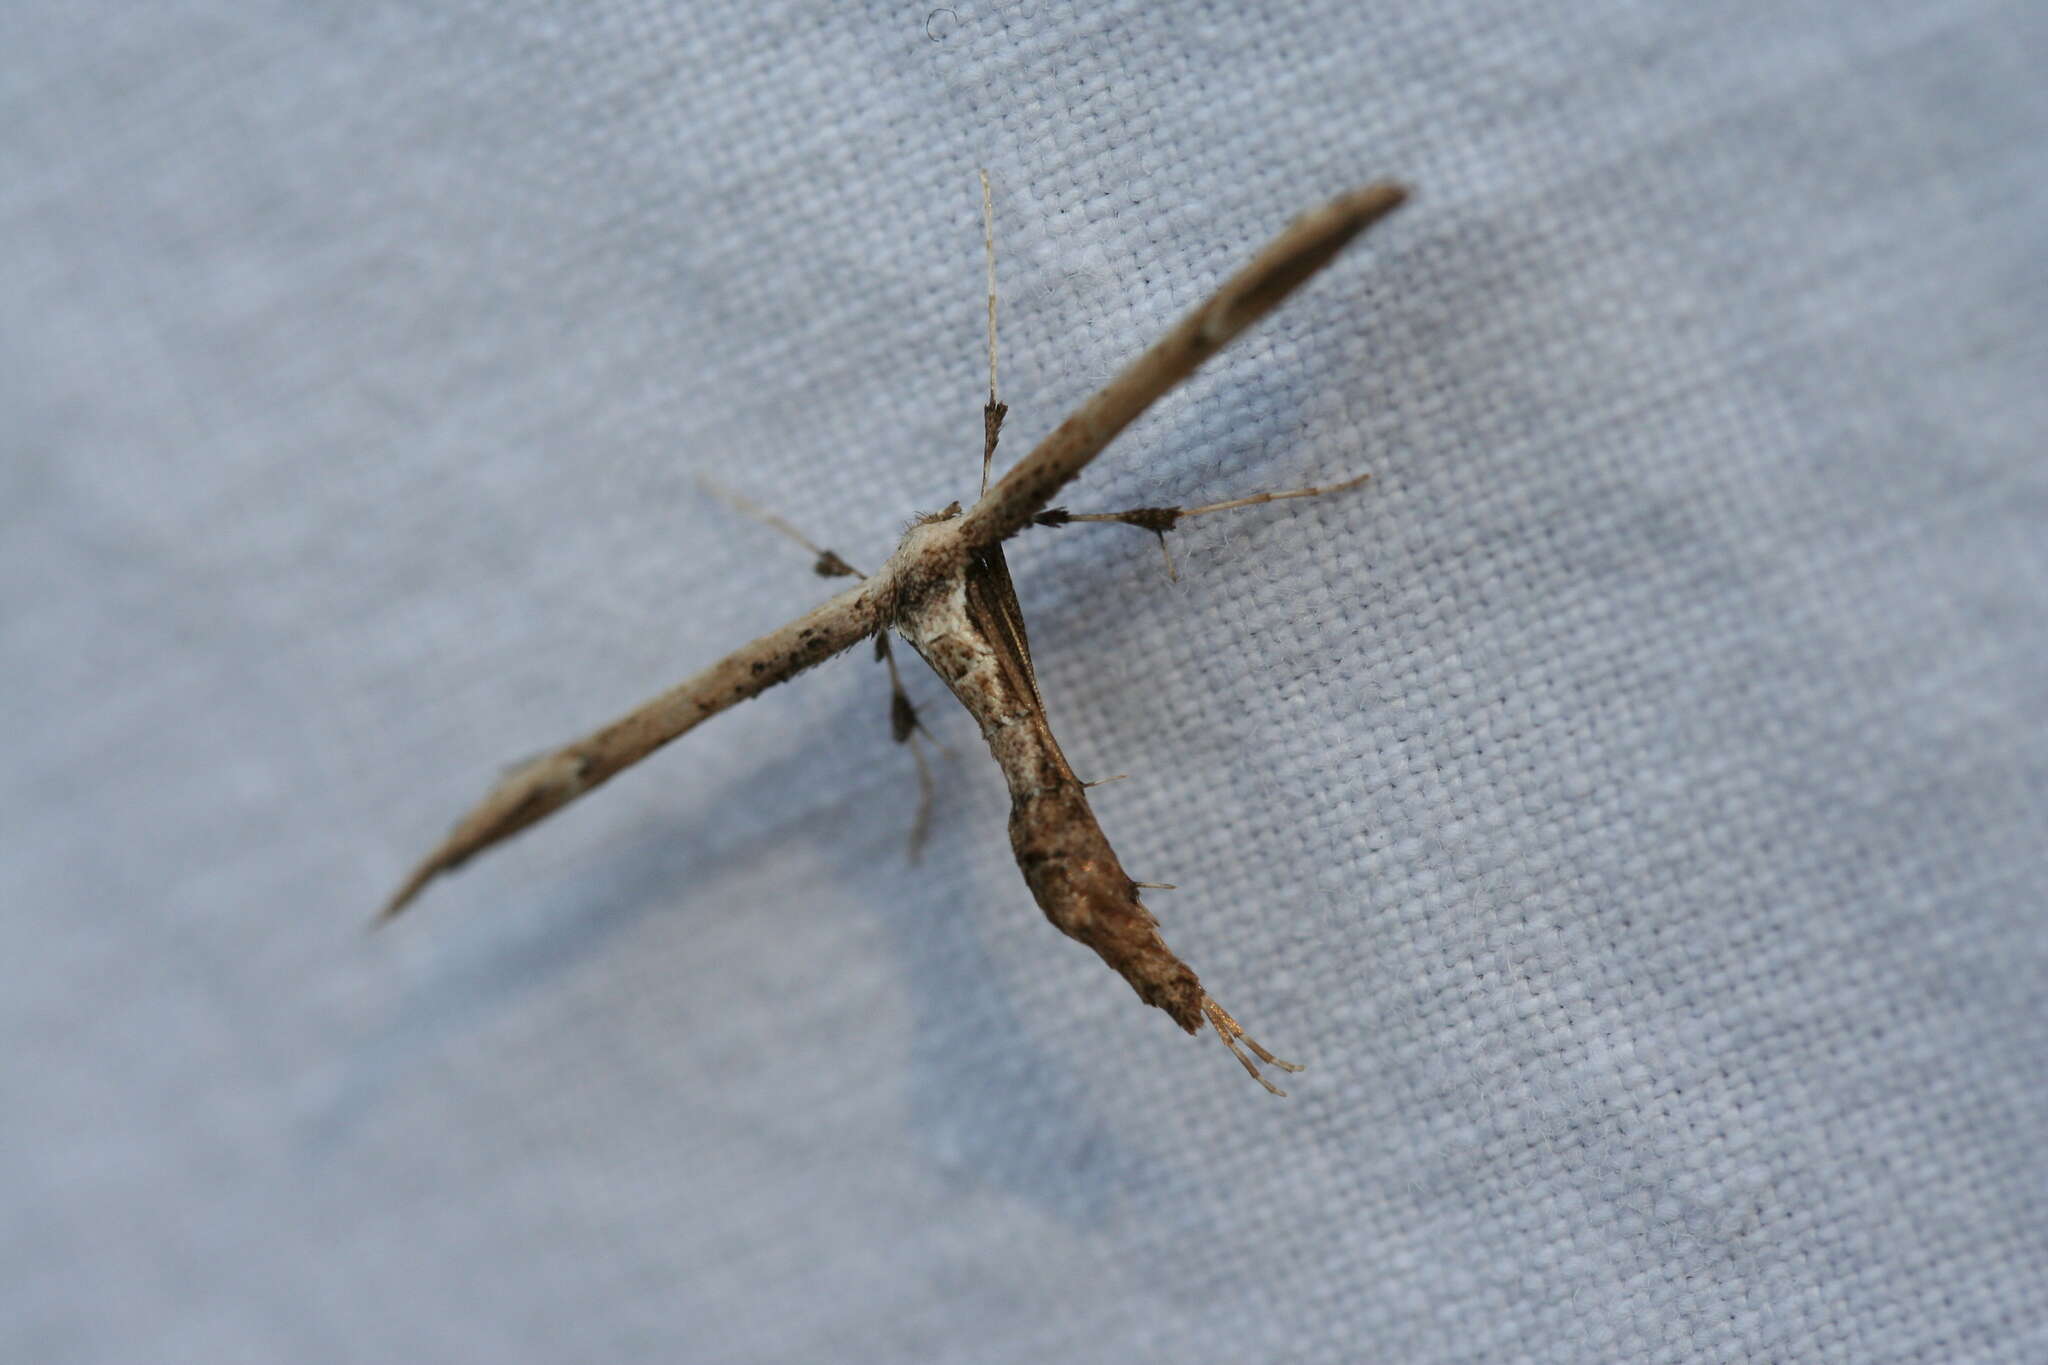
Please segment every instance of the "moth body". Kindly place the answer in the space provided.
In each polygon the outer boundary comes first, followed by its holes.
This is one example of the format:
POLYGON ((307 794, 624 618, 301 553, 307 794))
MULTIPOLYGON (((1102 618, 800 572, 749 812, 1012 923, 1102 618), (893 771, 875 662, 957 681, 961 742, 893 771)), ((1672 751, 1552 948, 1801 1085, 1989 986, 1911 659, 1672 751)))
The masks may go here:
MULTIPOLYGON (((1010 836, 1015 856, 1037 904, 1056 928, 1093 949, 1140 994, 1192 1034, 1206 1021, 1249 1073, 1269 1090, 1282 1094, 1253 1060, 1296 1071, 1250 1038, 1167 946, 1112 849, 1049 726, 1003 550, 1004 541, 1029 526, 1117 520, 1163 536, 1183 516, 1337 491, 1363 481, 1256 495, 1195 508, 1139 508, 1117 513, 1067 513, 1049 501, 1150 405, 1329 262, 1348 242, 1404 202, 1405 189, 1384 182, 1351 191, 1294 221, 1218 289, 1069 416, 992 486, 988 475, 1007 407, 997 399, 993 230, 990 226, 989 399, 984 411, 983 491, 964 513, 958 503, 915 521, 881 571, 869 578, 774 516, 763 518, 813 551, 818 574, 862 580, 804 615, 758 638, 588 735, 509 773, 419 862, 378 914, 380 924, 398 914, 434 879, 586 794, 720 712, 869 639, 893 679, 891 729, 898 740, 914 741, 917 722, 886 645, 891 630, 908 641, 974 716, 1011 792, 1010 836)), ((984 175, 984 218, 993 214, 984 175)))
POLYGON ((1017 862, 1039 908, 1057 929, 1096 951, 1145 1001, 1164 1010, 1190 1034, 1202 1028, 1204 993, 1198 978, 1162 941, 1156 920, 1139 899, 1137 884, 1123 869, 1054 736, 1036 682, 1026 632, 1002 550, 999 545, 972 552, 967 570, 908 609, 895 623, 896 630, 922 657, 975 719, 1007 783, 1012 804, 1008 830, 1017 862))

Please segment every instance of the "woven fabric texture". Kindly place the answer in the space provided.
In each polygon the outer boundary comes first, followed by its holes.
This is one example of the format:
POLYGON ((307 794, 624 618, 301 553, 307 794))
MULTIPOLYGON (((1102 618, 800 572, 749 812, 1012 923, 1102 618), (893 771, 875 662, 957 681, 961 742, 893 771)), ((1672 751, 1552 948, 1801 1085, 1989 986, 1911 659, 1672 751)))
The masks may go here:
POLYGON ((2023 0, 1532 7, 1506 3, 771 5, 609 0, 391 5, 73 0, 0 17, 0 701, 10 752, 0 771, 0 1357, 22 1361, 2037 1362, 2048 1358, 2048 614, 2048 8, 2023 0), (823 598, 806 554, 702 489, 708 476, 871 566, 912 514, 974 493, 985 375, 980 166, 994 181, 1008 457, 1019 454, 1293 215, 1346 186, 1397 177, 1413 202, 1117 442, 1063 500, 1077 510, 1219 498, 1373 472, 1359 491, 1195 521, 1174 537, 1178 582, 1139 530, 1032 530, 1010 549, 1052 719, 1098 810, 1177 948, 1258 1038, 1310 1067, 1275 1101, 1043 922, 1008 856, 1003 787, 968 720, 915 660, 906 677, 941 745, 931 847, 908 863, 915 769, 888 733, 885 677, 861 650, 737 710, 440 885, 389 932, 359 932, 395 880, 505 764, 584 731, 823 598))

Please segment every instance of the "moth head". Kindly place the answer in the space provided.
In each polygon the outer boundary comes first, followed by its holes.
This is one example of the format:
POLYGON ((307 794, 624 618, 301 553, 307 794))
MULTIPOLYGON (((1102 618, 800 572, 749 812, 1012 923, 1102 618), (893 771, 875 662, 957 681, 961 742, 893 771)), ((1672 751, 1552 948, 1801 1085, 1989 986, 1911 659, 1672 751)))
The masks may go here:
POLYGON ((957 583, 966 561, 966 551, 960 540, 961 506, 957 501, 938 512, 917 515, 906 529, 881 577, 893 584, 894 602, 888 613, 892 621, 936 591, 957 583))

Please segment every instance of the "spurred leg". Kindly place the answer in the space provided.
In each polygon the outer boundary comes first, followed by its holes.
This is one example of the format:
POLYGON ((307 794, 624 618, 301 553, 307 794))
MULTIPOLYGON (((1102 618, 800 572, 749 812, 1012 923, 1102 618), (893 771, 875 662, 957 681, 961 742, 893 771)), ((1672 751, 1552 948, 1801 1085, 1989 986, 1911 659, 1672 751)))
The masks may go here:
POLYGON ((1365 483, 1372 475, 1366 474, 1339 483, 1277 492, 1266 492, 1210 504, 1190 507, 1143 507, 1108 513, 1074 513, 1062 508, 1050 508, 1034 517, 1032 525, 1059 526, 1075 522, 1113 522, 1134 526, 1157 535, 1170 577, 1177 579, 1177 572, 1164 536, 1182 520, 1194 516, 1252 506, 1275 501, 1317 496, 1345 491, 1365 483))
MULTIPOLYGON (((875 635, 875 657, 886 665, 891 686, 890 719, 892 737, 899 743, 908 744, 917 767, 920 798, 910 837, 909 856, 912 862, 918 862, 928 832, 935 787, 928 762, 918 742, 920 732, 930 738, 905 688, 892 653, 888 631, 882 630, 875 635)), ((815 556, 813 571, 821 577, 849 576, 863 580, 868 577, 836 552, 815 544, 790 522, 700 474, 699 484, 747 515, 797 543, 815 556)))
POLYGON ((1354 238, 1398 207, 1407 198, 1404 187, 1382 182, 1347 193, 1295 220, 1215 292, 1064 420, 969 509, 958 526, 959 539, 973 549, 998 543, 1024 527, 1132 421, 1335 258, 1354 238))

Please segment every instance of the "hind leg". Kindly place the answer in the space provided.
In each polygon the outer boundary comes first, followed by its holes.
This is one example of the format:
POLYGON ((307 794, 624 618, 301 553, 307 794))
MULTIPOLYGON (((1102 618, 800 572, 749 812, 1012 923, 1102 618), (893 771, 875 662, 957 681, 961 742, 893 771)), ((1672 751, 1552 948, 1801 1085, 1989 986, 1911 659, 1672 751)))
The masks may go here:
POLYGON ((1269 492, 1193 507, 1141 507, 1118 512, 1072 513, 1063 508, 1050 508, 1036 516, 1033 525, 1059 526, 1074 522, 1117 522, 1152 532, 1157 536, 1170 577, 1177 579, 1177 573, 1165 536, 1183 520, 1194 516, 1237 509, 1282 500, 1312 497, 1342 492, 1363 484, 1372 476, 1365 474, 1339 483, 1275 492, 1269 492))

